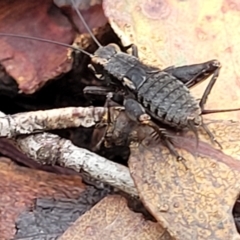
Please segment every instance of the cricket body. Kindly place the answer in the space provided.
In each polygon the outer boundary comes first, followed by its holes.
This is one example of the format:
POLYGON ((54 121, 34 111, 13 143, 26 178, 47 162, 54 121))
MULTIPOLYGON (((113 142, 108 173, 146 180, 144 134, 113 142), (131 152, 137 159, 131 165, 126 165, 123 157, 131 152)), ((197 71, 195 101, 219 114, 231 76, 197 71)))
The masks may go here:
MULTIPOLYGON (((122 52, 116 44, 110 44, 106 46, 102 46, 95 37, 87 25, 82 15, 75 4, 74 0, 71 1, 79 17, 87 30, 99 47, 91 57, 92 62, 95 64, 100 64, 107 73, 115 78, 116 80, 121 82, 123 87, 133 94, 136 101, 143 106, 150 116, 159 121, 172 127, 182 129, 189 126, 189 121, 193 129, 195 125, 199 126, 202 122, 201 117, 201 110, 199 104, 190 93, 189 89, 179 80, 174 75, 159 69, 153 68, 142 63, 138 58, 137 47, 131 44, 133 55, 122 52)), ((204 72, 198 71, 196 75, 198 68, 193 68, 195 75, 192 79, 187 79, 187 82, 191 84, 203 79, 201 74, 204 72)), ((137 120, 145 113, 142 107, 142 114, 136 116, 128 111, 130 117, 137 120)), ((209 75, 207 71, 205 71, 204 77, 209 75)), ((199 66, 203 69, 203 64, 199 66)), ((189 68, 192 72, 192 67, 189 68)), ((218 62, 216 60, 218 68, 218 62)))
POLYGON ((190 121, 197 126, 201 125, 202 120, 201 115, 201 109, 199 103, 190 93, 189 89, 179 80, 172 75, 166 72, 152 68, 144 64, 136 57, 120 51, 119 47, 114 44, 109 44, 108 46, 100 47, 94 54, 92 60, 94 63, 101 64, 108 73, 117 79, 131 92, 132 92, 136 100, 144 107, 148 114, 158 121, 175 128, 181 129, 189 127, 189 123, 190 121))
POLYGON ((142 63, 137 56, 133 56, 120 51, 119 47, 114 44, 110 44, 104 47, 99 47, 92 58, 93 63, 102 65, 105 71, 114 77, 118 81, 123 85, 134 99, 127 99, 124 104, 126 113, 131 119, 153 127, 158 135, 164 142, 172 154, 175 155, 178 161, 186 160, 178 154, 171 142, 171 139, 164 128, 162 128, 151 119, 146 116, 145 111, 156 121, 180 130, 189 129, 193 131, 196 136, 198 146, 198 138, 197 127, 202 126, 212 141, 221 146, 203 122, 202 118, 203 108, 209 94, 218 76, 220 68, 220 64, 216 59, 205 63, 175 68, 171 67, 165 70, 161 70, 142 63), (213 76, 201 99, 200 104, 191 94, 188 87, 204 80, 211 75, 213 76), (138 102, 141 106, 137 106, 138 102))
MULTIPOLYGON (((172 67, 162 70, 145 65, 138 59, 137 48, 134 44, 125 48, 132 47, 132 55, 122 52, 116 44, 110 44, 106 46, 102 46, 91 32, 81 14, 76 6, 74 1, 72 0, 73 5, 78 15, 99 48, 95 52, 91 58, 93 64, 101 65, 106 72, 117 81, 121 82, 122 86, 131 97, 126 99, 124 103, 125 111, 131 120, 137 121, 153 127, 172 153, 177 157, 177 160, 185 160, 175 149, 165 129, 161 128, 152 121, 151 122, 150 116, 158 122, 181 130, 187 128, 192 130, 196 136, 198 146, 198 138, 197 127, 202 126, 213 142, 215 142, 221 147, 220 145, 204 123, 201 116, 204 111, 204 105, 218 77, 221 65, 218 60, 212 60, 204 63, 180 67, 176 68, 172 67), (200 82, 213 75, 199 103, 190 93, 188 88, 200 82)), ((237 109, 230 109, 226 110, 213 110, 208 112, 217 112, 232 111, 237 109)))

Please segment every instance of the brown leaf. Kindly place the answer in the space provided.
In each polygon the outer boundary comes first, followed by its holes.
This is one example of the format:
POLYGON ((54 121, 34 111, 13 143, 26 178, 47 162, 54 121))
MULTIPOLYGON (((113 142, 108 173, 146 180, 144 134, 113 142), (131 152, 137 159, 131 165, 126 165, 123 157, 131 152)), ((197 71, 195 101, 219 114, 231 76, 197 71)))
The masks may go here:
MULTIPOLYGON (((104 0, 103 3, 105 13, 115 31, 121 38, 125 45, 132 43, 136 44, 139 49, 140 59, 149 64, 163 68, 173 65, 179 66, 204 62, 216 58, 221 62, 222 66, 219 78, 210 95, 206 108, 211 109, 240 108, 240 85, 239 83, 240 75, 239 71, 240 63, 238 54, 240 50, 239 38, 240 34, 239 30, 240 20, 240 5, 238 0, 220 0, 207 1, 199 0, 193 1, 187 0, 183 1, 175 0, 142 0, 132 1, 104 0)), ((213 114, 211 117, 215 119, 240 119, 240 111, 232 113, 213 114)), ((194 93, 197 98, 201 97, 208 81, 194 89, 194 93)))
POLYGON ((34 201, 38 198, 43 197, 56 198, 56 199, 65 197, 76 198, 85 190, 85 186, 82 182, 80 176, 70 176, 58 175, 21 167, 18 166, 12 163, 9 159, 1 158, 0 165, 0 176, 1 174, 0 183, 1 188, 0 201, 0 239, 13 239, 16 230, 15 225, 16 219, 20 213, 29 208, 34 206, 34 201))
POLYGON ((106 197, 89 211, 79 218, 58 240, 79 239, 94 239, 98 240, 121 239, 152 239, 169 240, 171 239, 169 235, 159 224, 149 221, 145 220, 141 214, 135 213, 131 211, 128 207, 125 199, 120 196, 115 195, 106 197))
MULTIPOLYGON (((49 44, 32 40, 7 37, 0 37, 0 59, 1 63, 9 74, 16 80, 19 86, 19 89, 26 93, 33 93, 47 81, 50 79, 55 77, 62 73, 69 71, 72 63, 67 56, 68 49, 54 44, 49 44)), ((51 0, 35 1, 24 0, 22 1, 0 1, 0 32, 25 35, 49 39, 66 43, 71 44, 74 38, 74 32, 72 26, 68 20, 52 2, 51 0)))
POLYGON ((236 228, 232 214, 232 208, 239 194, 239 190, 240 184, 239 177, 240 166, 239 161, 240 127, 239 123, 230 121, 209 121, 208 126, 214 133, 217 140, 223 145, 223 152, 216 149, 212 143, 210 143, 206 136, 201 133, 199 145, 196 150, 196 139, 189 134, 186 136, 175 136, 173 139, 178 151, 186 160, 187 170, 181 162, 177 162, 175 157, 161 144, 157 144, 153 142, 151 137, 146 138, 140 145, 131 147, 131 155, 129 161, 129 165, 130 171, 139 192, 140 197, 144 204, 163 227, 167 229, 174 238, 187 240, 190 239, 240 239, 239 235, 236 230, 236 228))
MULTIPOLYGON (((75 0, 76 7, 77 7, 83 16, 84 19, 88 25, 90 29, 97 28, 104 26, 107 22, 107 19, 104 14, 101 3, 101 0, 75 0)), ((65 1, 59 0, 54 0, 54 2, 58 7, 62 8, 71 19, 74 23, 78 30, 82 33, 87 33, 87 31, 84 25, 76 12, 76 11, 72 6, 72 1, 70 0, 63 0, 65 1)))

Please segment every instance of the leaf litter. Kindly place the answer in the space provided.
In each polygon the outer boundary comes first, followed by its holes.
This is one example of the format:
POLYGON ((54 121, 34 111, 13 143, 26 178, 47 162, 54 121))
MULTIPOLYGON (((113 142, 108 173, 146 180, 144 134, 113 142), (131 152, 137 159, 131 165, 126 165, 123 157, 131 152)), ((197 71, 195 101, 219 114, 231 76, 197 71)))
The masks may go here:
MULTIPOLYGON (((165 228, 177 239, 189 239, 193 236, 201 237, 206 236, 215 237, 215 239, 238 239, 232 215, 232 207, 238 195, 239 188, 237 178, 238 169, 239 123, 221 121, 210 124, 216 135, 222 139, 225 154, 206 143, 202 135, 198 151, 198 158, 194 157, 194 139, 182 140, 176 140, 176 144, 181 148, 181 152, 188 160, 190 170, 186 173, 180 163, 178 163, 161 144, 157 146, 147 140, 136 146, 132 145, 129 166, 141 199, 149 210, 159 222, 165 228), (235 130, 238 135, 234 138, 235 130), (215 211, 210 210, 210 205, 215 211)), ((104 0, 104 9, 112 24, 121 17, 125 18, 123 22, 133 20, 135 34, 131 35, 132 41, 138 45, 142 51, 152 49, 147 47, 146 41, 151 40, 155 53, 147 54, 149 64, 153 58, 153 64, 157 66, 156 59, 160 60, 160 66, 179 65, 209 60, 209 52, 221 61, 224 69, 221 73, 221 79, 230 79, 233 84, 227 83, 230 91, 226 94, 226 81, 221 81, 217 90, 214 90, 210 98, 212 103, 208 104, 208 108, 229 107, 227 104, 238 97, 236 89, 237 77, 235 64, 224 64, 230 60, 237 64, 237 59, 232 57, 237 51, 236 38, 231 36, 232 49, 231 45, 221 44, 214 44, 213 52, 204 46, 208 45, 204 41, 212 42, 213 34, 209 36, 208 32, 213 28, 220 38, 225 39, 220 33, 223 25, 219 24, 219 19, 212 20, 219 8, 224 15, 225 24, 233 25, 239 22, 236 14, 228 14, 234 13, 238 10, 236 1, 222 1, 218 8, 214 8, 216 1, 212 3, 192 4, 188 1, 151 1, 135 2, 138 11, 133 11, 133 5, 129 5, 119 12, 119 8, 125 2, 117 3, 104 0), (192 25, 201 25, 201 29, 206 31, 198 31, 197 39, 191 35, 191 31, 186 26, 186 22, 192 25), (157 41, 161 45, 154 45, 155 36, 150 37, 152 33, 167 37, 163 40, 157 41), (176 28, 171 22, 184 22, 184 28, 176 28), (202 18, 193 21, 196 16, 196 11, 189 11, 194 8, 200 9, 198 13, 202 18), (154 28, 143 34, 140 30, 146 30, 145 24, 154 28), (179 40, 180 36, 187 37, 189 41, 179 40), (109 9, 115 11, 115 20, 109 9), (185 22, 178 19, 186 16, 185 22), (156 23, 161 29, 157 32, 156 23), (223 101, 226 96, 231 99, 223 101), (187 34, 183 34, 184 30, 188 30, 187 34), (159 20, 165 23, 159 25, 159 20), (142 18, 144 14, 148 20, 142 18), (143 21, 138 21, 140 16, 143 21), (226 52, 221 48, 226 47, 226 52), (128 13, 132 14, 130 19, 128 13), (142 11, 142 15, 137 15, 142 11), (189 14, 184 14, 185 10, 189 14), (159 10, 162 14, 158 15, 159 10), (147 40, 142 39, 146 36, 147 40)), ((34 92, 45 81, 36 84, 22 85, 18 74, 14 77, 18 82, 19 88, 26 93, 34 92)), ((2 56, 2 64, 10 56, 9 53, 2 56)), ((228 114, 222 114, 215 118, 230 118, 228 114)), ((3 42, 5 49, 10 47, 3 42)), ((238 112, 233 116, 239 119, 238 112)), ((64 49, 64 55, 66 60, 66 53, 64 49)), ((140 55, 143 60, 145 55, 140 55)), ((201 90, 205 87, 201 86, 201 90)))

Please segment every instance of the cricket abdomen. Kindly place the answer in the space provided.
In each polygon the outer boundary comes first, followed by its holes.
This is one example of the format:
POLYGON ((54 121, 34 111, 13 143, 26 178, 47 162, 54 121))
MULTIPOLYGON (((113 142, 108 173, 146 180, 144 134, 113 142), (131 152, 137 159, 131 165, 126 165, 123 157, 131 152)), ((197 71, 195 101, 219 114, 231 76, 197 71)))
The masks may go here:
POLYGON ((146 80, 141 86, 136 93, 137 99, 145 108, 149 113, 153 117, 158 120, 164 123, 173 127, 182 128, 187 127, 189 123, 188 122, 190 119, 194 121, 196 125, 200 124, 200 117, 201 111, 198 103, 190 93, 189 89, 181 82, 171 75, 165 72, 159 71, 159 72, 149 75, 146 80))

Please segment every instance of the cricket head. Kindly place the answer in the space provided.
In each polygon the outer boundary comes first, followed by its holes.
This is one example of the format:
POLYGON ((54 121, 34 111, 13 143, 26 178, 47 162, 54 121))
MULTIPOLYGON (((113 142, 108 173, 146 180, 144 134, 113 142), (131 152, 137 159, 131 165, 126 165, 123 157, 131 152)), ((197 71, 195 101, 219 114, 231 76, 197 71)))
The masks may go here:
POLYGON ((121 52, 121 51, 118 45, 112 43, 106 46, 99 47, 95 52, 93 57, 92 58, 93 63, 104 65, 108 63, 111 58, 119 52, 121 52))

